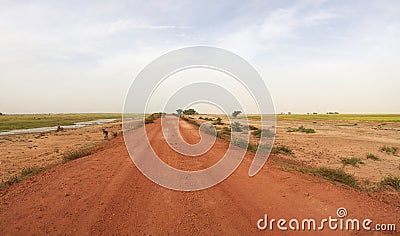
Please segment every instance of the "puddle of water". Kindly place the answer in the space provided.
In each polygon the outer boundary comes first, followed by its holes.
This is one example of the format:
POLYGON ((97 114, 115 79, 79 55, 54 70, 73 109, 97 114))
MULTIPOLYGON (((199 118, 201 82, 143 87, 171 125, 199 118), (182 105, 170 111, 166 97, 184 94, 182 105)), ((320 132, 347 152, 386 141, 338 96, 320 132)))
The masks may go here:
MULTIPOLYGON (((33 133, 46 132, 53 131, 57 130, 57 126, 53 126, 55 127, 43 127, 39 128, 23 129, 12 130, 3 132, 0 132, 0 135, 5 135, 20 134, 33 133)), ((99 119, 95 120, 82 122, 78 122, 72 125, 62 126, 62 128, 66 129, 81 128, 89 125, 102 124, 113 122, 117 119, 99 119)))

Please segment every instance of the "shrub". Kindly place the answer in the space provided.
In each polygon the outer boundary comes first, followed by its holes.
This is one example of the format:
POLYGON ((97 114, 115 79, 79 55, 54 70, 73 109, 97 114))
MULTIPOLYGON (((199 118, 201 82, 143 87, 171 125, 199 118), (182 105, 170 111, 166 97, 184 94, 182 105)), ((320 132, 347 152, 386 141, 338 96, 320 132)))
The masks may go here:
POLYGON ((400 191, 400 178, 396 176, 392 176, 390 175, 386 177, 381 181, 380 185, 381 184, 383 186, 390 186, 399 191, 400 191))
POLYGON ((152 117, 148 117, 146 118, 145 119, 145 124, 155 123, 154 122, 154 118, 152 117))
POLYGON ((254 126, 250 125, 248 126, 250 130, 258 130, 258 128, 254 126))
POLYGON ((353 157, 351 158, 345 158, 341 160, 342 164, 345 165, 352 165, 354 167, 358 167, 358 164, 364 164, 364 162, 362 162, 360 158, 353 157))
POLYGON ((201 126, 201 130, 205 131, 204 132, 213 136, 217 136, 218 135, 214 126, 210 124, 205 124, 201 126))
POLYGON ((242 130, 242 125, 238 122, 234 122, 231 126, 232 131, 235 132, 241 132, 242 130))
POLYGON ((261 134, 263 134, 263 137, 273 137, 274 135, 274 133, 269 130, 265 129, 261 130, 262 129, 258 129, 254 131, 253 130, 252 135, 257 138, 261 138, 261 134))
POLYGON ((34 175, 39 173, 44 170, 42 169, 44 168, 36 167, 27 167, 29 168, 25 168, 21 170, 20 175, 21 177, 25 177, 30 175, 34 175))
POLYGON ((145 118, 145 124, 147 124, 154 123, 154 119, 155 121, 156 119, 165 117, 166 113, 162 112, 157 112, 159 113, 154 113, 145 118))
POLYGON ((300 127, 296 129, 297 128, 290 128, 286 131, 289 132, 296 132, 311 133, 315 133, 317 132, 313 129, 308 129, 303 126, 300 126, 300 127))
POLYGON ((21 181, 21 179, 17 176, 15 175, 8 178, 8 179, 4 181, 4 180, 1 181, 0 186, 0 190, 2 190, 12 185, 21 181))
POLYGON ((271 152, 271 153, 275 154, 279 154, 292 155, 293 153, 293 152, 289 147, 285 146, 273 146, 271 152))
POLYGON ((250 143, 246 140, 245 139, 235 138, 236 139, 232 139, 231 141, 234 145, 252 152, 256 152, 258 148, 258 144, 250 143))
POLYGON ((398 149, 399 148, 395 147, 384 146, 380 148, 381 153, 382 152, 386 152, 387 154, 391 154, 396 155, 398 151, 398 149))
POLYGON ((367 160, 368 159, 370 159, 376 161, 380 160, 381 159, 377 156, 373 154, 369 153, 366 155, 367 160))
POLYGON ((248 141, 243 139, 237 138, 232 138, 231 141, 234 145, 239 147, 242 148, 247 148, 249 143, 248 142, 248 141))

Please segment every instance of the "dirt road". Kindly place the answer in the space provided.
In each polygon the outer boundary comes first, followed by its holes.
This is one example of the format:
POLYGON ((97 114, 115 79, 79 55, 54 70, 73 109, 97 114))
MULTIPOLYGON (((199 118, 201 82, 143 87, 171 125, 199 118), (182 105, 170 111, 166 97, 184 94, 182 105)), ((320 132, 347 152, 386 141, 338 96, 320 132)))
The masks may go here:
MULTIPOLYGON (((209 189, 195 192, 184 192, 168 190, 155 184, 142 175, 129 158, 122 136, 100 145, 95 154, 63 164, 20 183, 0 193, 0 235, 51 234, 118 234, 163 235, 171 234, 188 235, 208 235, 212 234, 243 235, 257 234, 272 235, 284 235, 283 231, 278 230, 275 222, 273 230, 261 231, 257 229, 257 221, 267 213, 270 219, 295 219, 314 218, 317 222, 330 216, 337 218, 336 211, 340 206, 348 210, 348 217, 362 220, 366 218, 373 220, 372 227, 377 223, 394 223, 400 229, 400 209, 369 197, 367 193, 344 189, 323 180, 301 174, 282 171, 269 161, 257 176, 251 178, 247 175, 252 156, 248 154, 237 170, 227 179, 216 186, 209 189)), ((206 166, 215 162, 215 158, 221 156, 229 143, 218 140, 211 152, 207 153, 201 159, 193 159, 195 165, 178 154, 170 155, 173 151, 163 140, 160 125, 160 118, 153 124, 147 125, 148 136, 152 143, 154 150, 174 165, 183 169, 191 169, 191 165, 206 166)), ((180 125, 184 138, 192 143, 199 138, 194 126, 184 123, 180 125)), ((329 231, 327 224, 324 231, 316 234, 335 235, 381 235, 375 231, 368 232, 346 231, 329 231)), ((287 231, 287 235, 305 235, 311 232, 301 231, 287 231)), ((391 232, 395 235, 400 233, 391 232)))

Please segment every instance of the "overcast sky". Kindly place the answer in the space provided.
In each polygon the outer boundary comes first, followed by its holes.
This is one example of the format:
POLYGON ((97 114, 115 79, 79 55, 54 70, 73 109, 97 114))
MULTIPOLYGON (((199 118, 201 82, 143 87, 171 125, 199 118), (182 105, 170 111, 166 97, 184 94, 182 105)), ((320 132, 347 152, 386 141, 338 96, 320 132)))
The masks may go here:
POLYGON ((140 70, 153 59, 171 50, 193 45, 203 45, 218 46, 238 54, 250 62, 260 73, 269 87, 278 113, 290 111, 294 113, 337 111, 344 113, 400 113, 400 1, 191 1, 0 1, 0 112, 7 113, 92 112, 121 112, 127 90, 140 70))

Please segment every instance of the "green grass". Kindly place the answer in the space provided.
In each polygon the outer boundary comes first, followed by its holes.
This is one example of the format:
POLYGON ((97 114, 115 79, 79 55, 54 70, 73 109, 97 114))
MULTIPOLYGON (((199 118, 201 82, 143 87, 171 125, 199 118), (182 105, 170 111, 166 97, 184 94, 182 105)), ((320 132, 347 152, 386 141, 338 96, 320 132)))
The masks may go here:
MULTIPOLYGON (((282 115, 278 114, 276 117, 278 121, 281 120, 323 120, 358 121, 366 121, 387 122, 400 122, 400 114, 322 114, 312 115, 302 114, 282 115)), ((260 119, 260 116, 251 116, 251 115, 247 117, 250 119, 260 119)), ((263 115, 263 118, 270 118, 270 115, 263 115)))
POLYGON ((35 175, 45 170, 47 168, 41 167, 29 167, 23 169, 16 175, 10 176, 8 179, 4 180, 0 183, 0 191, 12 185, 21 181, 25 178, 32 175, 35 175))
POLYGON ((390 186, 394 188, 395 190, 400 191, 400 178, 396 176, 391 176, 391 175, 386 177, 379 183, 383 186, 390 186))
POLYGON ((305 168, 301 168, 300 170, 302 173, 306 173, 322 178, 338 182, 349 186, 355 188, 359 188, 356 178, 351 174, 346 173, 343 168, 338 168, 318 167, 309 167, 305 168))
POLYGON ((379 149, 381 150, 379 151, 384 152, 388 154, 391 154, 396 155, 398 151, 398 149, 399 148, 395 147, 384 146, 379 149))
POLYGON ((367 155, 366 153, 366 158, 369 159, 376 161, 379 161, 381 159, 379 157, 373 154, 369 153, 367 155))
POLYGON ((59 123, 61 126, 72 125, 77 122, 89 121, 99 119, 120 119, 122 118, 121 114, 111 113, 98 114, 96 113, 88 113, 86 114, 38 114, 16 115, 6 115, 0 116, 0 132, 18 129, 38 128, 43 127, 50 127, 55 126, 59 123))
POLYGON ((313 129, 305 128, 304 126, 300 126, 300 127, 296 129, 297 128, 288 128, 287 132, 296 132, 311 133, 315 133, 315 130, 313 129))
POLYGON ((29 168, 25 168, 21 170, 20 175, 22 177, 30 176, 31 175, 35 175, 39 173, 45 169, 41 167, 27 167, 29 168))
MULTIPOLYGON (((0 184, 0 191, 12 185, 21 181, 27 177, 38 174, 39 173, 54 166, 55 165, 48 165, 50 166, 42 167, 30 167, 22 169, 18 174, 10 176, 7 180, 2 180, 0 184)), ((63 163, 79 158, 85 156, 92 154, 92 152, 90 148, 80 148, 82 149, 72 150, 63 154, 63 163)))
POLYGON ((341 160, 342 164, 345 165, 352 165, 354 167, 359 167, 358 164, 364 164, 364 162, 360 159, 362 158, 351 157, 353 158, 345 158, 341 160))

